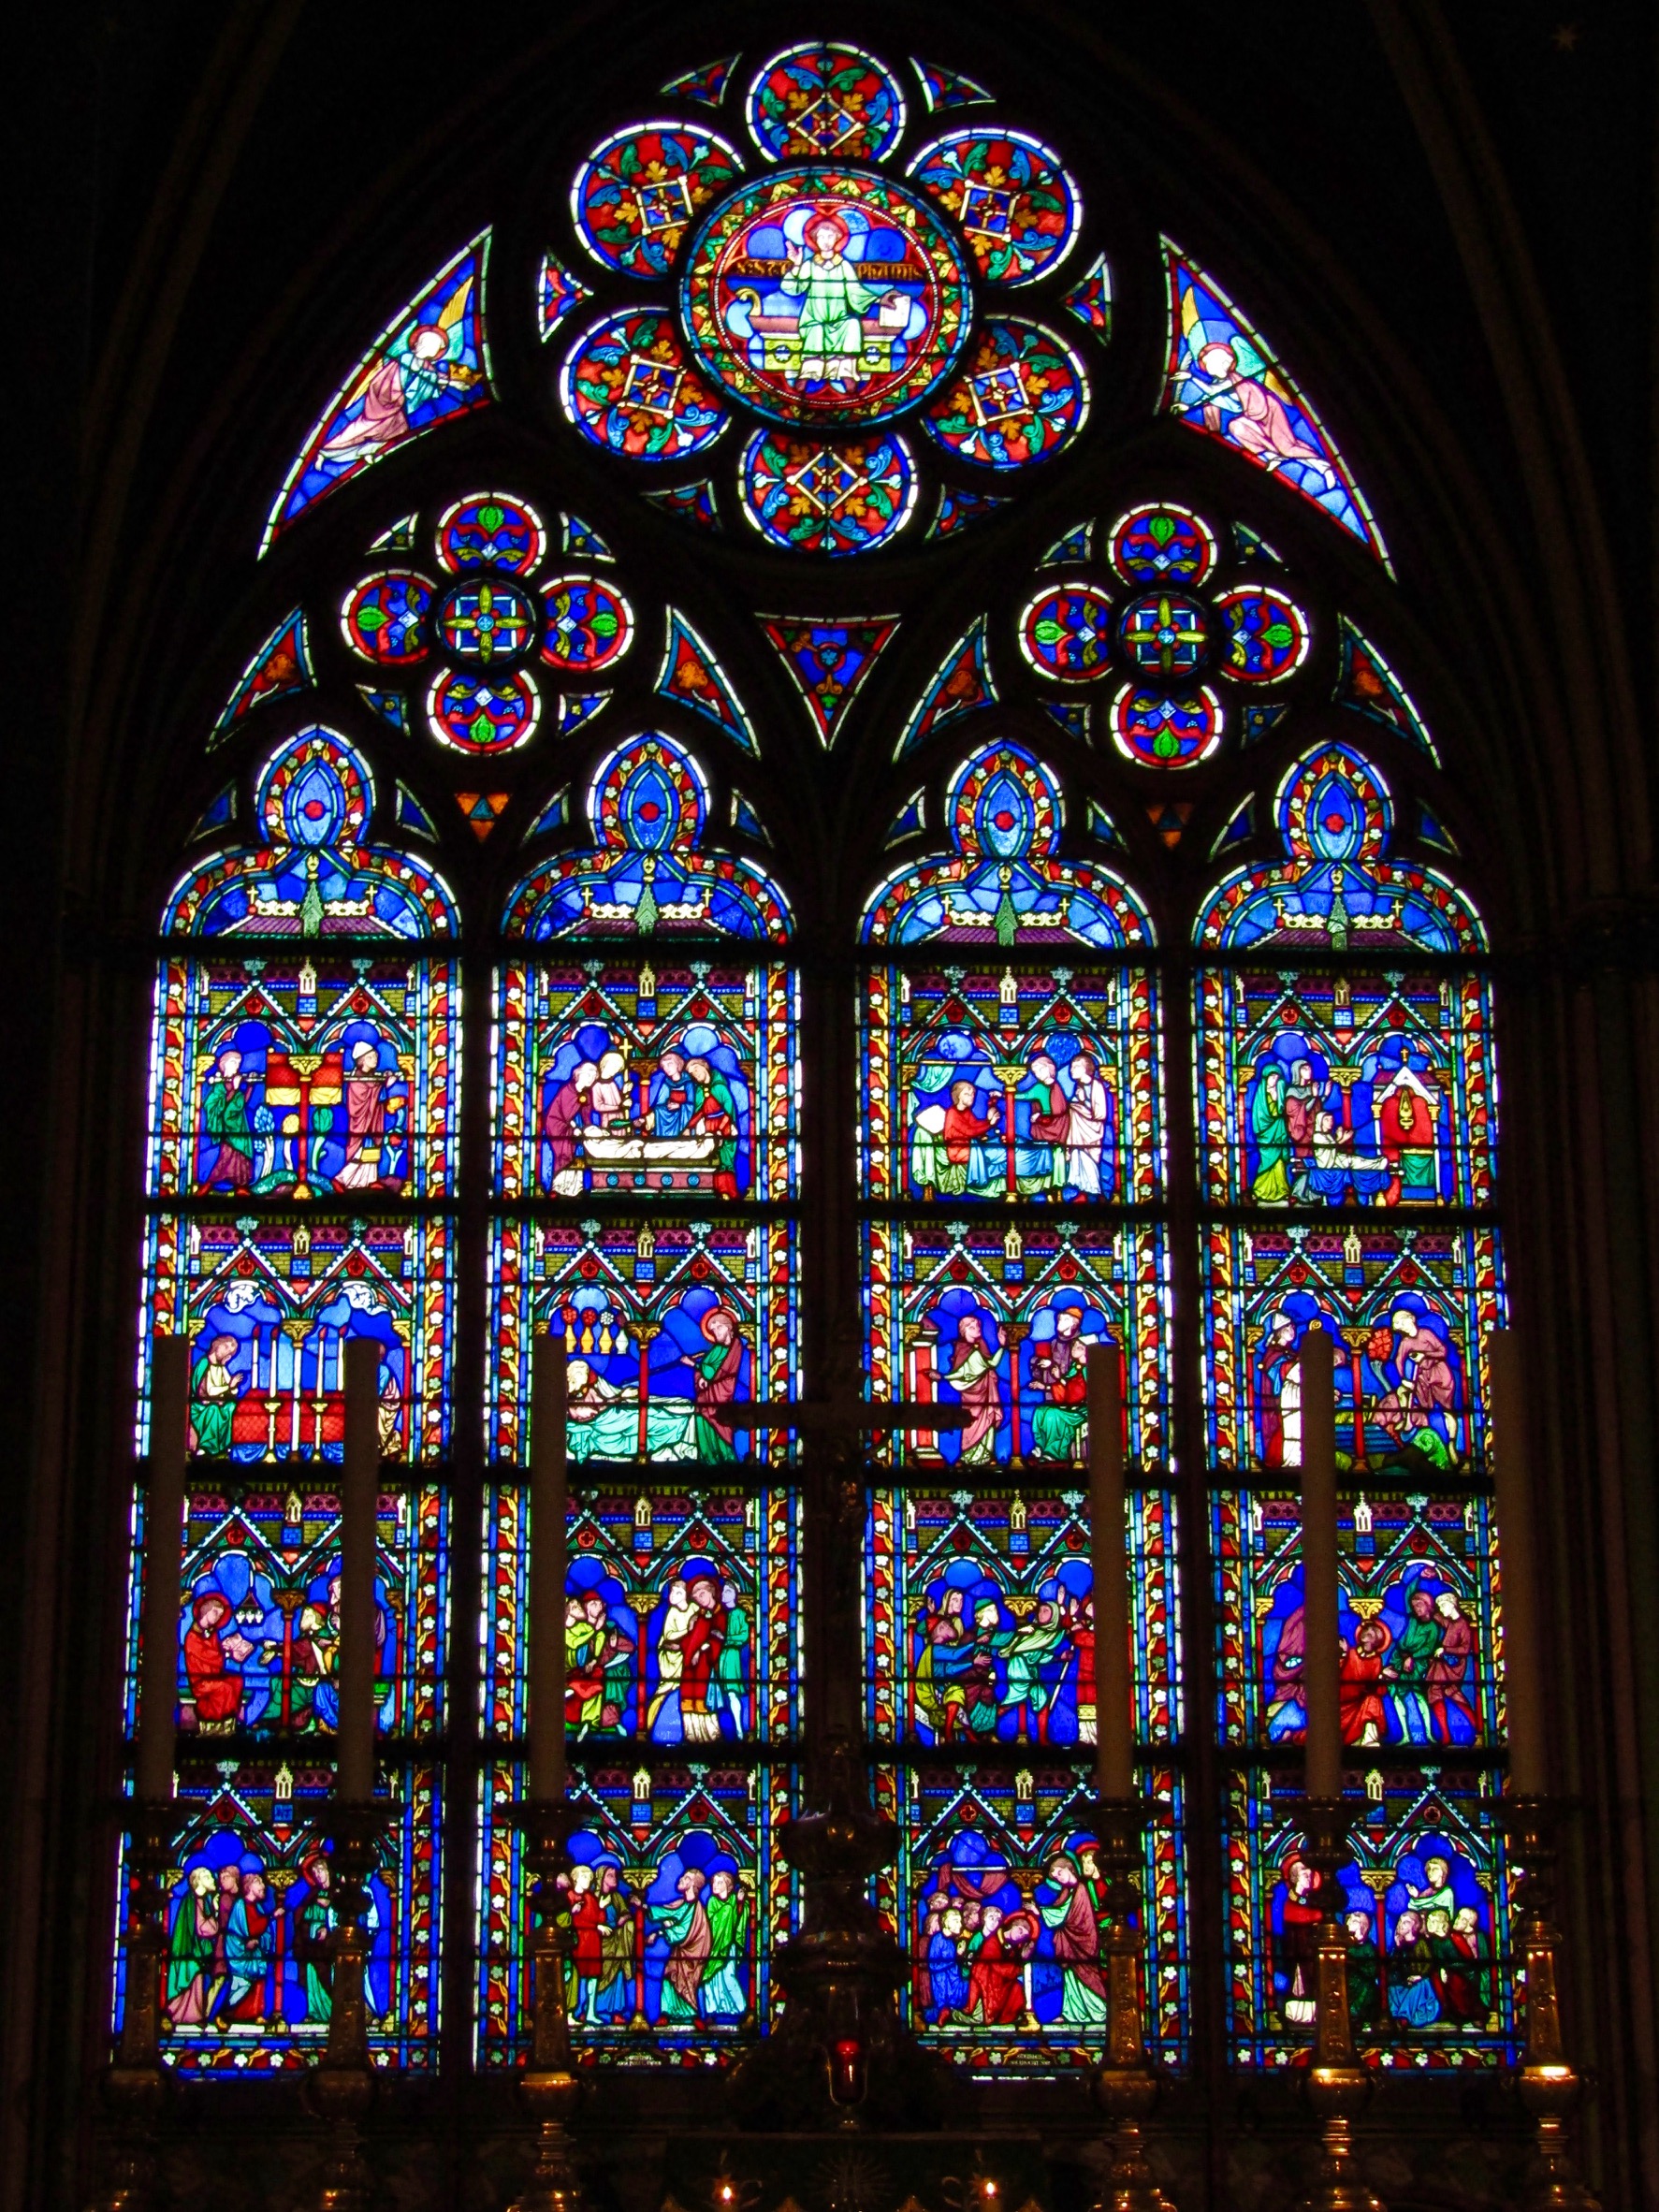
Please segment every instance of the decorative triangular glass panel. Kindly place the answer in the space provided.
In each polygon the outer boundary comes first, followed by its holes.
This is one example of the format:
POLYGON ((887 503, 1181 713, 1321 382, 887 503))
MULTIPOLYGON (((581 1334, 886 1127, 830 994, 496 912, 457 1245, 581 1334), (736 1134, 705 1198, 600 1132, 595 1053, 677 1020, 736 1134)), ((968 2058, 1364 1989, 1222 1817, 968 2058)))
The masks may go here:
POLYGON ((428 811, 408 786, 400 781, 396 784, 394 815, 397 826, 404 832, 434 842, 438 842, 438 831, 428 811))
POLYGON ((823 618, 763 616, 759 618, 765 636, 779 653, 803 698, 816 732, 826 748, 832 744, 855 694, 898 626, 898 618, 823 618))
POLYGON ((1419 836, 1424 842, 1448 854, 1456 855, 1460 849, 1454 837, 1427 806, 1419 805, 1419 836))
POLYGON ((1122 848, 1124 840, 1114 820, 1097 799, 1088 799, 1086 819, 1088 834, 1098 840, 1108 845, 1122 848))
POLYGON ((1075 526, 1054 542, 1041 556, 1038 564, 1040 568, 1087 562, 1092 557, 1096 524, 1092 521, 1084 521, 1075 526))
POLYGON ((925 106, 930 112, 991 102, 994 95, 974 80, 959 73, 935 65, 912 56, 912 65, 920 82, 925 106))
POLYGON ((1062 296, 1062 304, 1090 328, 1102 343, 1110 339, 1112 327, 1113 297, 1111 274, 1104 257, 1100 255, 1082 279, 1062 296))
POLYGON ((1439 766, 1439 753, 1419 713, 1384 657, 1346 616, 1339 615, 1339 675, 1334 693, 1335 703, 1351 708, 1410 740, 1439 766))
POLYGON ((1265 704, 1247 704, 1241 710, 1242 737, 1244 746, 1249 747, 1266 736, 1284 718, 1289 709, 1287 702, 1276 702, 1265 704))
POLYGON ((199 838, 229 824, 234 819, 236 808, 236 785, 228 782, 203 809, 191 833, 192 839, 199 838))
POLYGON ((1090 707, 1083 701, 1065 699, 1054 699, 1044 696, 1037 702, 1065 734, 1084 745, 1090 742, 1090 707))
POLYGON ((208 743, 209 751, 223 741, 248 712, 262 701, 278 698, 312 686, 315 679, 309 650, 305 617, 298 607, 282 619, 248 662, 216 722, 208 743))
POLYGON ((921 699, 894 753, 899 759, 940 728, 968 712, 996 701, 997 696, 989 667, 986 642, 986 618, 981 615, 953 648, 921 699))
POLYGON ((572 734, 598 714, 612 695, 607 691, 560 694, 556 698, 552 727, 555 735, 560 736, 572 734))
POLYGON ((1242 564, 1262 561, 1283 566, 1282 556, 1256 531, 1247 526, 1235 522, 1230 526, 1235 560, 1242 564))
POLYGON ((965 528, 994 514, 1011 503, 1008 500, 978 492, 945 487, 942 491, 938 512, 926 533, 929 539, 937 540, 953 536, 965 528))
POLYGON ((1246 796, 1233 813, 1218 834, 1212 846, 1210 857, 1215 858, 1231 847, 1249 841, 1253 828, 1253 796, 1246 796))
POLYGON ((674 518, 709 531, 717 531, 721 528, 715 499, 715 488, 712 480, 705 478, 689 484, 663 489, 647 490, 642 494, 648 503, 674 518))
POLYGON ((749 720, 713 652, 683 616, 670 607, 665 651, 655 687, 659 696, 674 700, 715 723, 747 751, 758 756, 758 749, 749 720))
POLYGON ((371 552, 389 552, 401 553, 413 550, 415 545, 418 527, 418 516, 414 512, 396 520, 371 541, 369 548, 371 552))
POLYGON ((661 88, 663 95, 711 107, 719 107, 737 57, 734 55, 683 74, 669 80, 661 88))
POLYGON ((584 301, 593 297, 591 291, 574 277, 553 255, 544 254, 539 271, 537 286, 538 332, 544 342, 550 339, 560 324, 584 301))
POLYGON ((259 553, 317 500, 420 433, 491 401, 480 304, 489 238, 488 229, 470 241, 395 315, 323 412, 293 462, 270 512, 259 553))
POLYGON ((919 788, 906 803, 893 822, 884 840, 885 845, 890 847, 911 836, 918 834, 924 828, 924 791, 919 788))
POLYGON ((358 686, 360 695, 379 718, 400 735, 409 736, 411 728, 410 712, 407 698, 402 692, 358 686))
POLYGON ((1327 431, 1259 330, 1249 324, 1215 282, 1166 238, 1162 242, 1168 283, 1170 329, 1163 406, 1179 419, 1288 485, 1328 514, 1389 565, 1387 551, 1363 494, 1327 431))
POLYGON ((538 836, 567 827, 570 820, 570 795, 568 786, 560 789, 549 799, 531 822, 521 842, 528 843, 538 836))
POLYGON ((751 805, 741 792, 734 788, 731 794, 731 814, 733 827, 755 841, 770 845, 771 839, 751 805))
POLYGON ((506 793, 485 793, 458 792, 455 795, 458 808, 480 841, 488 837, 509 803, 510 794, 506 793))
POLYGON ((614 561, 615 556, 606 543, 596 531, 581 517, 572 513, 564 513, 561 517, 561 545, 565 555, 609 562, 614 561))
POLYGON ((1148 818, 1162 841, 1171 850, 1178 845, 1193 810, 1192 802, 1159 802, 1147 804, 1145 809, 1148 818))

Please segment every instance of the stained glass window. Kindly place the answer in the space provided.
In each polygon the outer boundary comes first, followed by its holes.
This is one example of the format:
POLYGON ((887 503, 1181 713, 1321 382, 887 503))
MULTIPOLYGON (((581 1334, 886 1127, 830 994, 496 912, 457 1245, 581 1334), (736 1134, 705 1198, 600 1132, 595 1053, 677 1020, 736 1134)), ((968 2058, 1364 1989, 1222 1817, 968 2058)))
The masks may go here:
POLYGON ((1501 1250, 1493 1220, 1495 1077, 1483 928, 1468 901, 1434 869, 1396 857, 1393 800, 1377 772, 1346 744, 1324 744, 1292 763, 1275 797, 1278 858, 1233 869, 1198 922, 1197 1038, 1207 1431, 1218 1646, 1218 1726, 1237 1763, 1228 1811, 1232 2053, 1241 2065, 1285 2065, 1302 2047, 1312 2016, 1311 1876, 1300 1852, 1288 1751, 1305 1732, 1297 1483, 1302 1421, 1298 1348, 1316 1321, 1336 1340, 1337 1464, 1346 1488, 1340 1530, 1341 1734, 1364 1802, 1344 1883, 1356 2031, 1392 2065, 1465 2066, 1502 2058, 1514 2037, 1506 1855, 1493 1815, 1501 1724, 1498 1579, 1487 1494, 1483 1339, 1503 1316, 1501 1250))
MULTIPOLYGON (((1136 1488, 1129 1517, 1141 1578, 1135 1666, 1143 1756, 1182 1738, 1174 1494, 1169 1486, 1169 1290, 1160 1021, 1147 912, 1120 877, 1101 865, 1060 857, 1063 803, 1058 779, 1025 748, 998 741, 961 763, 943 799, 952 851, 894 872, 866 907, 865 940, 884 953, 864 982, 860 1163, 868 1389, 873 1396, 962 1408, 963 1429, 896 1433, 868 1492, 865 1561, 866 1726, 895 1761, 924 1748, 963 1761, 960 1770, 895 1764, 880 1783, 904 1839, 888 1899, 912 1955, 911 2021, 979 2070, 1081 2060, 1096 1999, 1054 1943, 1071 1909, 1094 1916, 1100 1899, 1085 1806, 1095 1730, 1093 1597, 1086 1520, 1084 1360, 1092 1341, 1123 1347, 1136 1488), (1030 1773, 975 1767, 973 1746, 1023 1746, 1030 1773), (1007 1959, 1007 2002, 982 1977, 970 1962, 1007 1959)), ((1171 2055, 1184 2044, 1186 1949, 1178 1787, 1159 1777, 1146 1961, 1171 2055)))
MULTIPOLYGON (((164 903, 149 1087, 135 1441, 143 1449, 153 1336, 189 1338, 191 1421, 175 1707, 182 1830, 169 1876, 163 2035, 170 2063, 207 2074, 294 2068, 327 2032, 329 1891, 318 1825, 337 1724, 343 1347, 380 1349, 375 1702, 390 1838, 371 1888, 370 2034, 377 2064, 429 2068, 444 2046, 502 2069, 526 2049, 528 1876, 511 1813, 527 1758, 531 1342, 562 1344, 570 1386, 565 1724, 573 1787, 571 2012, 582 2058, 719 2066, 775 2015, 772 1957, 797 1903, 778 1841, 838 1702, 900 1843, 870 1892, 908 1951, 910 2026, 975 2074, 1065 2073, 1099 2062, 1104 1897, 1090 1800, 1098 1724, 1084 1362, 1098 1343, 1124 1356, 1137 1761, 1152 1810, 1140 1881, 1146 2038, 1165 2067, 1288 2068, 1311 2035, 1311 1878, 1303 1853, 1299 1347, 1316 1317, 1337 1339, 1343 1724, 1358 1819, 1344 1883, 1356 2029, 1379 2063, 1428 2071, 1497 2064, 1515 2045, 1508 1867, 1493 1812, 1504 1761, 1503 1603, 1486 1469, 1484 1333, 1504 1316, 1489 946, 1475 906, 1446 872, 1458 810, 1390 605, 1383 541, 1357 474, 1265 336, 1188 255, 1129 232, 1086 159, 959 69, 824 38, 735 55, 664 57, 627 106, 557 152, 559 185, 420 283, 315 419, 273 502, 261 551, 284 537, 209 697, 185 870, 164 903), (854 1376, 914 1424, 867 1440, 840 1510, 818 1499, 805 1432, 744 1427, 735 1405, 836 1393, 854 1376), (1102 375, 1116 312, 1160 327, 1178 482, 1149 475, 1149 396, 1102 375), (856 1609, 861 1659, 832 1681, 822 1655, 856 1609), (539 373, 495 393, 488 335, 539 373)), ((140 1588, 133 1577, 124 1717, 135 1727, 140 1588)))
MULTIPOLYGON (((320 2047, 329 2017, 327 1869, 316 1826, 339 1711, 340 1504, 345 1343, 366 1337, 380 1349, 375 1705, 398 1825, 371 1893, 371 2042, 378 2059, 419 2068, 435 2059, 442 1818, 432 1749, 445 1724, 453 1502, 436 1476, 451 1450, 459 1006, 455 900, 435 870, 380 838, 388 815, 365 756, 329 728, 312 723, 270 753, 253 780, 258 844, 227 847, 195 865, 167 902, 153 1040, 138 1428, 144 1441, 149 1345, 157 1333, 189 1339, 191 1474, 183 1543, 177 1684, 181 1796, 188 1810, 170 1881, 163 2046, 187 2071, 288 2067, 320 2047)), ((136 1724, 137 1583, 128 1640, 127 1727, 136 1724)))

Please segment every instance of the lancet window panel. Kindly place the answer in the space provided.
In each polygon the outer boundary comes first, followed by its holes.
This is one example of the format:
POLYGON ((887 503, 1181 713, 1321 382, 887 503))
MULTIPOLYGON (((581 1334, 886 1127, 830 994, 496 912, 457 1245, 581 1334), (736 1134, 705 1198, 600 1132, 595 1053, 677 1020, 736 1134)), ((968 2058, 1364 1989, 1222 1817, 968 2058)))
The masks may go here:
MULTIPOLYGON (((1034 1757, 1029 1768, 881 1766, 873 1772, 877 1807, 897 1822, 902 1840, 899 1859, 872 1885, 877 1906, 906 1947, 910 1970, 900 2005, 912 2029, 976 2076, 1062 2073, 1097 2066, 1108 2009, 1094 1939, 1112 1926, 1092 1824, 1092 1776, 1034 1757)), ((1155 2061, 1183 2067, 1189 2057, 1189 1948, 1182 1782, 1177 1773, 1152 1766, 1138 1777, 1151 1811, 1142 1865, 1145 2037, 1155 2061)))
POLYGON ((1160 1197, 1164 1166, 1155 985, 1144 969, 1079 971, 1061 962, 1047 971, 949 966, 933 972, 888 967, 870 976, 864 1014, 862 1166, 866 1196, 873 1201, 1147 1203, 1160 1197))
POLYGON ((454 963, 351 953, 313 941, 279 943, 255 957, 167 960, 158 981, 152 1098, 149 1190, 154 1200, 363 1201, 380 1195, 441 1201, 454 1189, 458 1066, 458 975, 454 963))
POLYGON ((1148 1473, 1166 1464, 1169 1448, 1170 1369, 1168 1240, 1162 1228, 1074 1221, 992 1224, 925 1217, 904 1222, 869 1221, 862 1229, 868 1380, 872 1398, 963 1407, 966 1424, 957 1430, 897 1432, 877 1447, 880 1458, 943 1472, 1009 1463, 1041 1472, 1070 1466, 1081 1476, 1087 1458, 1086 1356, 1091 1343, 1115 1343, 1124 1354, 1129 1458, 1148 1473))
MULTIPOLYGON (((1497 2066, 1514 2059, 1517 2039, 1516 1962, 1509 1952, 1514 1887, 1498 1810, 1499 1778, 1490 1771, 1464 1776, 1389 1763, 1386 1751, 1347 1796, 1355 1816, 1347 1861, 1337 1874, 1346 1943, 1349 2004, 1356 2044, 1384 2068, 1436 2071, 1497 2066)), ((1308 1863, 1298 1822, 1301 1768, 1242 1771, 1230 1785, 1225 1814, 1232 2059, 1241 2068, 1281 2069, 1303 2062, 1313 2030, 1318 1879, 1308 1863)))
POLYGON ((1202 1231, 1206 1261, 1204 1318, 1210 1452, 1215 1467, 1268 1472, 1301 1463, 1300 1361, 1302 1343, 1316 1321, 1334 1340, 1338 1466, 1433 1483, 1479 1472, 1487 1450, 1488 1405, 1484 1339, 1503 1319, 1501 1241, 1495 1229, 1445 1227, 1424 1219, 1413 1228, 1380 1211, 1347 1227, 1322 1229, 1281 1217, 1269 1226, 1212 1223, 1202 1231))
POLYGON ((693 1205, 794 1200, 798 1174, 797 985, 787 968, 657 955, 648 959, 596 959, 552 968, 511 963, 499 974, 495 1022, 496 1194, 500 1198, 678 1200, 693 1205))
MULTIPOLYGON (((774 2016, 771 1957, 796 1916, 795 1883, 776 1849, 777 1826, 797 1808, 798 1778, 788 1765, 722 1764, 717 1755, 693 1761, 585 1766, 569 1793, 582 1818, 569 1843, 570 1867, 560 1878, 575 1934, 565 1986, 577 2058, 701 2067, 719 2061, 774 2016)), ((476 1920, 475 2057, 488 2069, 522 2064, 530 2034, 529 1878, 510 1806, 526 1793, 523 1769, 505 1763, 487 1767, 480 1782, 481 1834, 476 1920)))
MULTIPOLYGON (((163 2061, 183 2074, 221 2077, 284 2072, 314 2063, 327 2045, 333 1998, 330 1943, 335 1921, 325 1835, 334 1767, 313 1754, 312 1760, 289 1755, 182 1767, 176 1794, 182 1823, 165 1874, 167 1947, 157 1973, 163 2061)), ((438 1768, 410 1764, 386 1776, 396 1813, 382 1857, 371 1876, 364 1928, 370 1944, 364 1987, 370 2060, 376 2067, 423 2072, 436 2065, 440 2025, 443 1794, 438 1768)), ((113 2026, 118 2032, 129 1998, 130 1960, 124 1944, 116 1949, 113 2026)), ((120 1880, 124 1912, 132 1907, 135 1876, 124 1852, 120 1880)))
POLYGON ((185 1335, 190 1341, 190 1451, 204 1461, 226 1460, 240 1469, 294 1460, 338 1463, 343 1454, 343 1348, 351 1338, 367 1338, 380 1346, 379 1415, 381 1457, 415 1465, 443 1462, 448 1454, 452 1411, 454 1225, 448 1215, 366 1218, 336 1215, 184 1214, 154 1213, 147 1222, 138 1369, 140 1452, 147 1448, 150 1347, 154 1335, 185 1335))
MULTIPOLYGON (((1350 1760, 1407 1746, 1430 1763, 1447 1752, 1494 1751, 1503 1739, 1502 1607, 1492 1503, 1486 1496, 1390 1493, 1345 1495, 1338 1504, 1339 1623, 1346 1655, 1340 1682, 1340 1727, 1350 1760)), ((1307 1724, 1302 1672, 1305 1649, 1299 1492, 1265 1490, 1217 1493, 1212 1506, 1216 1608, 1219 1725, 1228 1743, 1261 1751, 1303 1739, 1307 1724)))
MULTIPOLYGON (((341 1536, 339 1492, 255 1469, 215 1481, 205 1468, 194 1477, 186 1496, 180 1590, 176 1723, 183 1750, 211 1754, 220 1739, 332 1738, 339 1724, 341 1536)), ((383 1486, 376 1517, 373 1697, 377 1732, 392 1739, 429 1737, 446 1723, 451 1543, 449 1499, 437 1486, 383 1486)), ((136 1726, 141 1621, 141 1576, 134 1573, 127 1632, 126 1727, 129 1739, 136 1726)), ((135 1540, 143 1557, 143 1492, 135 1501, 135 1540)), ((312 1743, 311 1756, 325 1756, 327 1746, 312 1743)))
POLYGON ((523 1463, 527 1451, 531 1338, 547 1331, 566 1346, 570 1391, 567 1448, 572 1463, 780 1464, 793 1455, 785 1432, 735 1429, 720 1418, 733 1400, 785 1400, 798 1394, 798 1230, 787 1219, 612 1218, 579 1221, 502 1219, 491 1229, 488 1258, 490 1373, 487 1434, 492 1459, 523 1463))
MULTIPOLYGON (((865 1538, 864 1601, 866 1729, 874 1739, 961 1749, 982 1744, 1087 1750, 1097 1737, 1096 1619, 1087 1498, 1081 1489, 943 1489, 918 1485, 871 1493, 865 1538)), ((1138 1567, 1130 1601, 1136 1732, 1142 1744, 1173 1742, 1183 1729, 1176 1502, 1168 1491, 1133 1492, 1128 1502, 1126 1537, 1138 1567)))
MULTIPOLYGON (((587 1746, 589 1758, 615 1756, 618 1743, 661 1746, 698 1759, 718 1758, 735 1743, 793 1737, 801 1719, 798 1521, 794 1496, 777 1490, 721 1490, 717 1479, 692 1487, 576 1487, 568 1510, 565 1639, 565 1729, 570 1747, 587 1746)), ((481 1663, 486 1728, 496 1739, 523 1740, 527 1726, 531 1510, 525 1488, 500 1484, 489 1492, 485 1549, 481 1663)))

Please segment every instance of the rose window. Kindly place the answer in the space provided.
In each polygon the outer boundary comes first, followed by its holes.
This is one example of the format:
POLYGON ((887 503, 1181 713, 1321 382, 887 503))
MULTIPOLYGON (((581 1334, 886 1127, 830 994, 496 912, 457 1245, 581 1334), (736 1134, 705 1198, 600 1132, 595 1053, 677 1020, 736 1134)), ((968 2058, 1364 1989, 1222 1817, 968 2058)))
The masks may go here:
POLYGON ((745 89, 734 79, 682 88, 687 97, 731 113, 727 131, 687 118, 644 124, 608 135, 579 169, 570 196, 574 227, 586 258, 599 269, 592 317, 568 345, 557 380, 561 407, 576 430, 602 449, 651 470, 658 498, 707 527, 731 504, 773 546, 832 556, 871 551, 910 529, 926 492, 930 536, 943 535, 996 507, 997 480, 1055 458, 1082 431, 1089 406, 1087 347, 1104 342, 1109 325, 1104 263, 1051 305, 1090 333, 1080 350, 1042 312, 1084 226, 1080 194, 1055 154, 1031 135, 992 124, 929 129, 938 87, 924 72, 919 109, 886 65, 847 45, 796 46, 766 62, 745 89))

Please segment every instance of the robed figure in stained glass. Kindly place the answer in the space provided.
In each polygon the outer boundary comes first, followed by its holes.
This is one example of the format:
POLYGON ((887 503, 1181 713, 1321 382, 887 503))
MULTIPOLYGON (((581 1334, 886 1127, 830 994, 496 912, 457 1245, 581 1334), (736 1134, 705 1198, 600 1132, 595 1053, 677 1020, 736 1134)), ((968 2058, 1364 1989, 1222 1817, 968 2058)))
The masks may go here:
POLYGON ((851 228, 839 211, 828 209, 808 218, 806 250, 790 240, 786 247, 788 267, 780 281, 781 291, 799 300, 800 383, 827 381, 839 389, 851 390, 858 374, 864 335, 861 317, 882 301, 882 290, 859 281, 845 254, 851 228))

